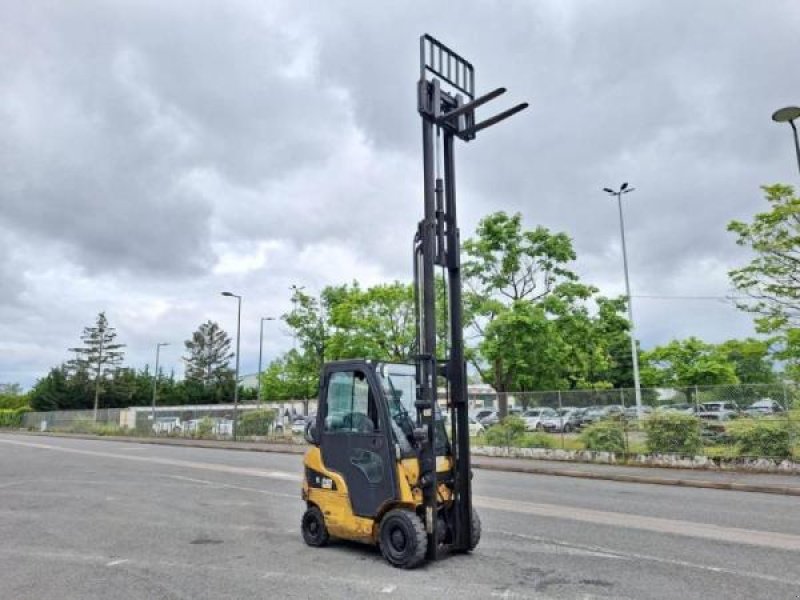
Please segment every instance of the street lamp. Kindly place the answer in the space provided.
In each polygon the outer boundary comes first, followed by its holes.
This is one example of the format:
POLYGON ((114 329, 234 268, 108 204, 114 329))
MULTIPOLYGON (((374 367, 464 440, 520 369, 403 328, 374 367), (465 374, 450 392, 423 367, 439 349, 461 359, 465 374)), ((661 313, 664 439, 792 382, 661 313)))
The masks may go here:
POLYGON ((153 384, 151 413, 153 424, 155 424, 155 409, 157 397, 157 386, 159 374, 159 367, 160 349, 161 347, 169 345, 169 343, 158 342, 157 345, 156 351, 155 370, 153 384))
POLYGON ((627 255, 625 238, 624 223, 621 199, 622 195, 634 191, 634 188, 628 186, 627 181, 621 185, 619 190, 615 191, 609 188, 602 188, 605 192, 617 198, 618 202, 620 226, 622 245, 624 270, 627 302, 628 315, 630 324, 630 331, 631 351, 633 367, 637 418, 641 419, 642 413, 641 394, 639 372, 638 355, 636 343, 634 321, 628 271, 627 255))
POLYGON ((262 317, 260 320, 260 330, 259 353, 258 369, 257 390, 257 400, 260 404, 261 400, 261 385, 262 365, 263 343, 263 337, 264 321, 273 321, 276 319, 273 317, 262 317))
MULTIPOLYGON (((292 284, 289 289, 293 292, 292 301, 294 307, 296 310, 297 302, 297 296, 301 291, 305 289, 305 286, 297 286, 296 284, 292 284)), ((293 348, 296 349, 297 336, 296 329, 293 332, 293 348)))
POLYGON ((241 309, 242 297, 231 292, 221 292, 221 296, 232 297, 238 299, 237 328, 236 353, 235 382, 234 393, 234 405, 232 431, 233 440, 236 441, 237 437, 238 405, 239 370, 240 360, 240 335, 241 309))
POLYGON ((774 112, 772 116, 773 121, 778 123, 789 122, 793 131, 793 134, 795 147, 798 166, 798 170, 800 171, 800 143, 798 140, 798 135, 797 128, 794 122, 796 119, 800 118, 800 107, 789 106, 780 109, 774 112))

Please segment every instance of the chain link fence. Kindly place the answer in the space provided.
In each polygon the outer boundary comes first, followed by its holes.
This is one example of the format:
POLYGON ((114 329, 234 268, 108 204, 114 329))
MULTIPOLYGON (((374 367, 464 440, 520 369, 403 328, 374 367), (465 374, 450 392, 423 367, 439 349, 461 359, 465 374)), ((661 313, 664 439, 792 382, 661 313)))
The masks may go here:
MULTIPOLYGON (((673 454, 702 456, 712 458, 761 457, 800 459, 800 388, 787 384, 764 385, 690 386, 682 388, 644 388, 640 389, 641 415, 637 409, 636 394, 634 389, 542 391, 505 394, 510 414, 520 418, 525 426, 515 423, 516 431, 505 430, 497 414, 501 396, 484 386, 470 392, 468 399, 474 421, 475 445, 569 450, 574 451, 590 450, 634 455, 673 454)), ((232 404, 198 406, 142 407, 98 410, 95 420, 93 410, 40 412, 24 414, 22 425, 29 430, 114 435, 156 436, 201 439, 232 439, 234 431, 234 410, 232 404)), ((316 401, 238 405, 236 439, 258 441, 282 440, 302 442, 307 417, 316 413, 316 401)))
POLYGON ((132 407, 125 409, 99 409, 96 416, 92 410, 29 412, 23 415, 22 427, 33 431, 106 435, 128 435, 143 437, 167 437, 201 439, 232 439, 234 434, 234 416, 236 416, 236 439, 259 441, 293 441, 302 435, 307 418, 304 411, 314 410, 314 404, 307 401, 269 404, 239 404, 237 411, 232 404, 193 406, 149 407, 132 407))
POLYGON ((491 429, 498 427, 500 394, 483 391, 469 395, 469 402, 473 417, 482 424, 484 431, 476 437, 476 444, 494 445, 498 438, 505 441, 508 446, 606 451, 627 454, 693 454, 714 458, 735 458, 739 457, 800 458, 800 388, 788 384, 689 386, 682 388, 640 388, 641 414, 637 407, 635 389, 538 391, 506 394, 509 415, 520 417, 525 422, 525 432, 499 438, 491 429))

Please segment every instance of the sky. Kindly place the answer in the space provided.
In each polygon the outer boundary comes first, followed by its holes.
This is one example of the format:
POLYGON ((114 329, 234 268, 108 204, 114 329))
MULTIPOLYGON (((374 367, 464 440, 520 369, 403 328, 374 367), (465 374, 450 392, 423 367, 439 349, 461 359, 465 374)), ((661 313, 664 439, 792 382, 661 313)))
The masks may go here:
MULTIPOLYGON (((411 279, 410 245, 422 208, 421 134, 415 99, 420 35, 428 32, 473 62, 479 94, 504 85, 510 92, 477 112, 480 119, 523 100, 532 103, 529 109, 456 148, 461 237, 470 237, 481 217, 498 210, 521 213, 526 227, 544 226, 572 236, 578 257, 572 268, 607 296, 625 293, 616 201, 601 191, 628 181, 636 190, 624 198, 626 236, 637 334, 644 349, 692 334, 713 342, 753 334, 752 319, 723 300, 673 298, 731 296, 727 272, 749 260, 725 226, 733 219, 746 220, 766 208, 760 185, 798 182, 790 129, 769 119, 775 108, 800 104, 800 4, 795 0, 575 0, 431 2, 227 0, 223 1, 56 1, 0 2, 0 383, 18 382, 28 387, 69 356, 83 329, 103 310, 126 348, 126 363, 137 368, 154 362, 156 342, 170 343, 161 353, 161 366, 182 376, 183 341, 209 318, 235 334, 236 300, 219 296, 225 289, 242 295, 241 372, 257 370, 260 317, 279 316, 290 309, 291 284, 310 291, 357 280, 366 285, 411 279)), ((290 333, 280 321, 265 322, 264 362, 292 347, 290 333)))

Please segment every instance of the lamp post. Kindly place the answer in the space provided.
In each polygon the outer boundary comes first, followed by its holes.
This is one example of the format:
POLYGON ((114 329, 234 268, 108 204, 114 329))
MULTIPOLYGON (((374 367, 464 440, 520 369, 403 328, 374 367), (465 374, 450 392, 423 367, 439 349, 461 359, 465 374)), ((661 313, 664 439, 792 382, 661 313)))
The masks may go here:
POLYGON ((634 188, 628 186, 627 182, 622 184, 619 190, 615 191, 609 188, 602 188, 608 195, 616 196, 618 203, 624 270, 628 314, 630 325, 630 332, 631 350, 633 369, 637 418, 641 420, 642 414, 641 394, 639 373, 638 354, 636 343, 634 321, 628 271, 627 255, 625 238, 624 221, 621 200, 622 195, 634 191, 634 188))
POLYGON ((788 122, 792 128, 798 166, 798 171, 800 171, 800 141, 798 141, 798 132, 794 121, 800 117, 800 107, 790 106, 779 109, 773 113, 772 118, 776 123, 788 122))
MULTIPOLYGON (((297 297, 300 292, 305 289, 305 286, 298 286, 295 284, 293 284, 289 287, 293 294, 292 299, 292 303, 295 310, 297 306, 297 297)), ((293 332, 293 348, 297 349, 296 348, 297 336, 296 329, 293 332)))
POLYGON ((160 342, 157 344, 156 351, 155 370, 153 384, 152 398, 151 415, 154 426, 155 424, 155 409, 157 397, 157 387, 159 375, 159 367, 160 349, 161 347, 169 345, 168 343, 160 342))
POLYGON ((242 296, 225 291, 221 293, 222 296, 233 297, 238 300, 237 325, 236 354, 235 379, 234 396, 234 406, 233 415, 232 434, 233 440, 236 441, 237 437, 238 405, 239 370, 240 362, 240 334, 241 310, 242 296))
POLYGON ((273 317, 262 317, 260 320, 260 330, 259 353, 258 367, 257 390, 257 400, 260 404, 261 400, 261 385, 262 365, 263 343, 263 337, 264 321, 273 321, 276 319, 273 317))

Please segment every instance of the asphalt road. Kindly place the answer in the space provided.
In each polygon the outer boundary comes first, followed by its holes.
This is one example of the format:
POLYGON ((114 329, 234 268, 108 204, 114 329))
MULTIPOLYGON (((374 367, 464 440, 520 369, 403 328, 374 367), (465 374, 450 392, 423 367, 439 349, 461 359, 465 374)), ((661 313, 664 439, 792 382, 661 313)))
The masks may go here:
POLYGON ((476 470, 475 499, 485 525, 482 543, 471 556, 454 556, 411 572, 393 569, 370 547, 340 542, 322 550, 306 547, 300 537, 299 456, 56 438, 0 435, 0 599, 143 598, 483 598, 790 599, 800 599, 800 501, 795 497, 599 481, 476 470))

